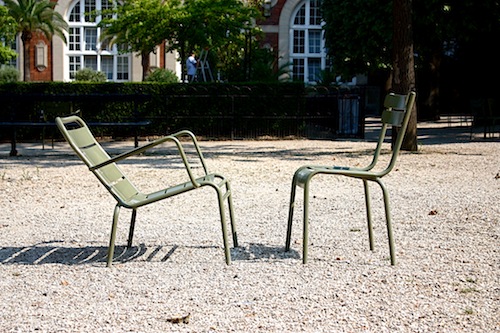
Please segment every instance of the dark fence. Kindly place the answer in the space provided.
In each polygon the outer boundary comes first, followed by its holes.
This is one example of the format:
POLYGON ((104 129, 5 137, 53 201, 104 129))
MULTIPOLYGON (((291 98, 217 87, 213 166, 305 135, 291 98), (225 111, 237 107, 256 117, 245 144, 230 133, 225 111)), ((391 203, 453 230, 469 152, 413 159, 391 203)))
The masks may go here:
MULTIPOLYGON (((0 122, 27 121, 36 123, 45 122, 52 124, 56 116, 66 115, 76 112, 89 122, 113 122, 150 121, 150 125, 140 129, 143 136, 156 136, 168 134, 183 129, 190 129, 199 136, 214 139, 252 139, 270 137, 328 139, 352 137, 362 138, 364 134, 364 99, 362 90, 341 90, 333 88, 315 87, 306 88, 302 85, 292 84, 269 85, 265 84, 246 85, 198 84, 161 85, 153 84, 100 85, 83 86, 68 84, 51 90, 52 84, 46 86, 38 84, 31 89, 24 86, 20 89, 16 86, 13 92, 0 86, 0 122)), ((123 127, 100 127, 92 130, 99 136, 126 137, 131 135, 130 129, 123 127)), ((17 129, 17 140, 31 140, 40 138, 40 125, 35 128, 26 127, 17 129)), ((9 131, 2 126, 0 136, 1 141, 10 140, 9 131)), ((54 137, 60 137, 56 130, 51 132, 54 137)))

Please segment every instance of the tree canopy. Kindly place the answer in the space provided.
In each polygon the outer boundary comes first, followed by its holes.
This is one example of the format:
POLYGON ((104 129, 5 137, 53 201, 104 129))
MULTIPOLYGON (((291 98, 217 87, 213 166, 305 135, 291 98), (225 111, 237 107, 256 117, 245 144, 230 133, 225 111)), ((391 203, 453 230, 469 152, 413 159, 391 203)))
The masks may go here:
POLYGON ((30 81, 30 75, 31 65, 30 61, 31 52, 30 43, 35 33, 40 33, 49 39, 54 35, 59 36, 66 44, 66 38, 65 33, 68 29, 68 25, 60 13, 55 11, 56 2, 49 0, 4 0, 10 16, 16 21, 16 32, 21 34, 21 40, 23 41, 24 81, 30 81))
POLYGON ((143 81, 149 73, 149 54, 155 50, 156 46, 165 42, 169 51, 175 50, 179 52, 182 66, 189 52, 209 49, 216 52, 211 52, 212 60, 218 61, 218 56, 223 56, 230 43, 241 45, 242 36, 246 30, 252 29, 257 12, 254 7, 246 5, 243 1, 236 0, 125 0, 116 5, 114 9, 101 12, 102 19, 98 25, 103 28, 102 40, 108 40, 112 43, 122 46, 124 52, 134 52, 142 56, 143 76, 143 81))
POLYGON ((322 14, 325 21, 325 35, 328 52, 331 57, 334 70, 336 74, 348 78, 360 73, 371 73, 381 68, 385 69, 391 66, 392 56, 392 0, 354 0, 350 1, 338 0, 323 0, 322 7, 322 14))
POLYGON ((17 57, 17 53, 10 48, 10 43, 14 41, 15 36, 16 32, 15 22, 14 18, 8 15, 8 11, 6 7, 0 5, 0 64, 4 64, 11 59, 17 57))
POLYGON ((123 52, 134 52, 140 55, 142 59, 143 73, 143 81, 149 73, 149 54, 154 51, 156 47, 166 41, 171 41, 177 28, 179 18, 182 14, 180 10, 180 2, 177 0, 125 0, 111 10, 102 12, 102 19, 98 25, 103 28, 103 32, 101 36, 102 41, 108 40, 110 44, 118 44, 123 50, 123 52))
MULTIPOLYGON (((198 51, 203 49, 211 50, 211 62, 216 63, 231 63, 227 57, 241 57, 241 52, 245 47, 245 34, 255 29, 254 23, 259 14, 255 7, 246 4, 240 0, 184 0, 183 13, 173 42, 170 48, 178 50, 182 61, 192 51, 198 51), (238 45, 240 55, 230 51, 235 49, 234 45, 238 45)), ((182 63, 184 67, 184 61, 182 63)))
MULTIPOLYGON (((500 34, 500 5, 498 0, 477 1, 473 0, 452 1, 442 0, 412 0, 413 24, 413 33, 415 64, 420 103, 423 107, 422 113, 429 116, 443 112, 460 112, 467 104, 467 95, 484 96, 495 94, 498 88, 498 81, 488 86, 470 83, 491 82, 491 73, 500 72, 500 66, 493 48, 494 42, 500 34)), ((391 13, 392 0, 353 0, 348 2, 340 0, 323 0, 323 17, 326 22, 325 28, 326 44, 333 63, 334 72, 348 77, 355 74, 362 73, 373 74, 385 69, 391 70, 392 36, 393 15, 391 13)))

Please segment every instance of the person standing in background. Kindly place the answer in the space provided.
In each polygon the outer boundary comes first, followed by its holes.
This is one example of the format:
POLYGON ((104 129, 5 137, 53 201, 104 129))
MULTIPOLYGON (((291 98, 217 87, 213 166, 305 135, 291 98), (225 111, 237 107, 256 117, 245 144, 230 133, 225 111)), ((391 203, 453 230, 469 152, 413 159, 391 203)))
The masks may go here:
POLYGON ((186 63, 188 79, 188 82, 192 82, 196 79, 195 78, 197 66, 197 61, 195 57, 195 53, 193 51, 190 56, 187 58, 186 63))

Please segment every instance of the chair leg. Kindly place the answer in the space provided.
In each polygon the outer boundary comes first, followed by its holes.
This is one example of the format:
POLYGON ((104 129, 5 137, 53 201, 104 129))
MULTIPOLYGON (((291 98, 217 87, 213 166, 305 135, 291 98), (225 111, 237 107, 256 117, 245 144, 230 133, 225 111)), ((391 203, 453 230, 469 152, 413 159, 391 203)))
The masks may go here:
POLYGON ((391 261, 391 265, 396 265, 395 249, 393 235, 390 210, 389 195, 387 190, 385 186, 382 182, 381 180, 377 180, 383 192, 384 203, 386 219, 387 229, 389 244, 390 255, 391 261))
POLYGON ((308 254, 308 247, 309 225, 308 221, 309 207, 309 184, 310 178, 305 181, 304 188, 303 187, 304 192, 303 213, 303 264, 307 264, 308 254))
MULTIPOLYGON (((214 186, 217 192, 219 208, 221 223, 224 248, 225 257, 227 266, 231 264, 231 256, 228 241, 227 230, 227 226, 225 214, 224 203, 225 197, 218 186, 214 186)), ((226 194, 230 195, 230 191, 226 194)))
POLYGON ((112 262, 114 253, 114 247, 116 236, 117 227, 119 214, 121 206, 117 205, 116 205, 114 210, 112 227, 109 245, 108 250, 107 263, 107 267, 111 267, 112 262))
POLYGON ((365 194, 366 212, 367 218, 367 222, 369 241, 370 250, 373 251, 374 249, 374 244, 373 231, 372 222, 371 207, 371 203, 369 189, 369 185, 367 180, 363 179, 363 182, 365 194))
POLYGON ((293 221, 293 216, 295 203, 295 199, 297 183, 296 177, 294 176, 292 183, 291 192, 290 203, 289 207, 288 222, 286 238, 285 250, 288 251, 290 250, 291 242, 292 225, 293 221))
POLYGON ((227 197, 229 214, 232 233, 233 245, 235 247, 239 247, 238 243, 237 230, 235 218, 234 213, 234 209, 232 199, 232 193, 231 188, 229 182, 226 182, 226 193, 227 197))
POLYGON ((132 245, 133 237, 134 233, 137 210, 137 209, 134 208, 132 211, 131 221, 130 225, 129 234, 127 245, 127 246, 129 249, 132 245))

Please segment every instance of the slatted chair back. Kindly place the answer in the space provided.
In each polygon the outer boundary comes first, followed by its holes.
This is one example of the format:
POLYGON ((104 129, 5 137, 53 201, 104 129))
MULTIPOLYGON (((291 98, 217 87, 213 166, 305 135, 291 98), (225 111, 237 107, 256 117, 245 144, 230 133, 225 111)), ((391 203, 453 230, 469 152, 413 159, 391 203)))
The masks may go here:
POLYGON ((371 170, 376 166, 382 150, 383 144, 386 140, 388 135, 388 129, 394 127, 398 128, 398 134, 392 146, 392 157, 383 171, 378 172, 378 176, 383 176, 391 171, 395 165, 405 135, 412 110, 407 108, 413 108, 416 94, 413 92, 407 95, 393 94, 393 93, 386 95, 384 102, 384 108, 382 112, 381 119, 382 126, 380 132, 377 144, 372 161, 364 170, 371 170))
POLYGON ((138 189, 130 182, 116 163, 112 163, 98 168, 93 168, 111 159, 108 154, 97 141, 84 121, 79 116, 71 116, 64 118, 56 118, 57 125, 64 137, 78 156, 89 168, 97 177, 109 192, 121 203, 125 203, 135 196, 139 193, 138 189))

